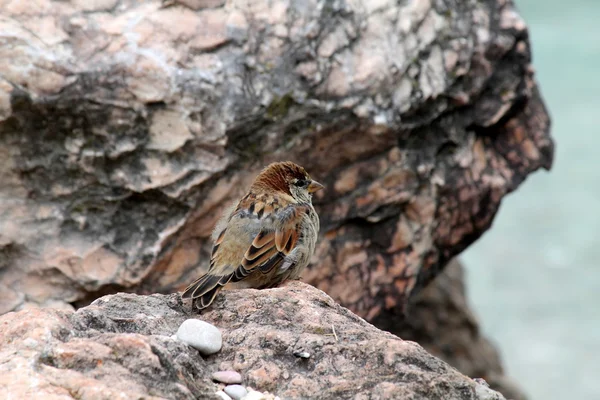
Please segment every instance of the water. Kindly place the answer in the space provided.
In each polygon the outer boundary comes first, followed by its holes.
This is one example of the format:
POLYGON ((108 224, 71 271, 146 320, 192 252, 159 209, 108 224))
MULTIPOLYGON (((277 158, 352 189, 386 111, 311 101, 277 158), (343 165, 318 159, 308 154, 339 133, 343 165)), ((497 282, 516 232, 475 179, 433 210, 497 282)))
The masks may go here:
POLYGON ((552 172, 536 172, 516 192, 505 199, 490 231, 463 254, 462 258, 467 268, 471 302, 479 315, 486 333, 500 346, 508 373, 517 380, 533 400, 600 399, 600 137, 597 133, 600 122, 600 2, 596 0, 517 0, 517 6, 530 28, 537 78, 553 121, 552 133, 557 143, 555 162, 552 172))

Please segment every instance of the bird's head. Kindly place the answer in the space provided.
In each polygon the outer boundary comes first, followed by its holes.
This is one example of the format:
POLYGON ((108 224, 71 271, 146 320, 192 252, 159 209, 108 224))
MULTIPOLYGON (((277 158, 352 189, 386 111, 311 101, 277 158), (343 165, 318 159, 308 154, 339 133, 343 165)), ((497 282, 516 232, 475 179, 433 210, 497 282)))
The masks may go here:
POLYGON ((310 202, 312 198, 312 194, 324 188, 324 186, 311 178, 304 168, 290 161, 272 163, 263 169, 254 182, 253 186, 263 189, 283 192, 290 195, 300 202, 310 202))

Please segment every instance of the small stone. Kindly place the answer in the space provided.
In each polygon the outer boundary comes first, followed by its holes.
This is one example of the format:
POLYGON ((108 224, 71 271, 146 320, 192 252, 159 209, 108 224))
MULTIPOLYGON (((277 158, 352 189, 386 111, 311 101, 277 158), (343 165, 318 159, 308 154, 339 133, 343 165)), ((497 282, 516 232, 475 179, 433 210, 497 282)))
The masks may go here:
POLYGON ((225 393, 229 395, 233 400, 239 400, 243 398, 248 393, 245 387, 240 385, 229 385, 224 388, 225 393))
POLYGON ((242 377, 238 372, 234 371, 218 371, 212 374, 212 379, 215 381, 227 384, 240 384, 242 381, 242 377))
POLYGON ((310 358, 310 353, 303 351, 305 352, 296 352, 295 351, 294 356, 301 358, 306 359, 310 358))
POLYGON ((250 389, 248 393, 243 399, 244 400, 266 400, 267 398, 267 396, 261 392, 253 390, 250 389))
POLYGON ((224 392, 220 390, 215 393, 220 399, 225 400, 232 400, 231 397, 224 392))
POLYGON ((188 319, 182 323, 177 332, 177 339, 197 349, 202 355, 210 355, 218 352, 222 346, 222 336, 220 331, 214 326, 204 321, 193 319, 188 319))

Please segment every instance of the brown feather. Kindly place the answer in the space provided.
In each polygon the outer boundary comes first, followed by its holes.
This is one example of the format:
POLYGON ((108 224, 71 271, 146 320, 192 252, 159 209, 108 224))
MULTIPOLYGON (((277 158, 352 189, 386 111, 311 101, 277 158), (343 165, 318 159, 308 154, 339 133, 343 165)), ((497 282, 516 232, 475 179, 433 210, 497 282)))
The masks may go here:
POLYGON ((244 258, 250 260, 254 259, 258 256, 264 254, 268 249, 272 247, 272 243, 274 239, 274 233, 270 232, 263 238, 259 238, 258 234, 257 236, 248 250, 244 255, 244 258))
POLYGON ((261 230, 259 234, 255 237, 253 241, 253 245, 257 247, 262 247, 267 243, 273 240, 274 240, 273 232, 269 232, 267 231, 261 230))
POLYGON ((304 179, 308 177, 308 174, 304 168, 298 165, 288 161, 289 162, 280 162, 270 164, 262 170, 253 183, 252 187, 271 190, 275 189, 285 193, 291 196, 289 184, 292 179, 304 179))
POLYGON ((254 259, 243 259, 241 266, 245 268, 247 271, 251 271, 258 267, 269 259, 274 256, 278 253, 277 249, 274 247, 270 247, 262 254, 258 257, 254 259))
POLYGON ((191 298, 195 300, 197 299, 196 304, 201 303, 198 308, 202 309, 210 305, 218 293, 231 279, 231 275, 227 276, 219 276, 207 274, 198 279, 186 288, 182 295, 183 298, 191 298))

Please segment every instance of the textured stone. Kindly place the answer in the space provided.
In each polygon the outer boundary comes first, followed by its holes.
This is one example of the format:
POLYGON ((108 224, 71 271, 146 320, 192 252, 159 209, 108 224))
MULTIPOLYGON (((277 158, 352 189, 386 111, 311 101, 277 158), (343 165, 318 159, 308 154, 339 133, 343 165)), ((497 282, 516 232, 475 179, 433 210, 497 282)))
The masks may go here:
POLYGON ((116 2, 112 1, 72 2, 45 0, 33 14, 19 2, 0 2, 5 19, 0 20, 2 72, 0 83, 0 145, 2 149, 0 204, 1 283, 16 290, 5 308, 20 309, 27 300, 41 304, 57 300, 82 306, 104 293, 126 290, 167 292, 180 289, 208 266, 209 233, 224 204, 241 194, 255 173, 271 160, 294 159, 328 186, 315 200, 324 228, 316 258, 322 262, 305 275, 361 316, 375 316, 383 298, 393 308, 402 308, 442 269, 444 265, 488 228, 503 196, 516 188, 532 170, 551 167, 552 151, 548 119, 533 78, 526 29, 511 2, 500 0, 461 3, 376 1, 363 8, 358 3, 314 0, 304 6, 277 0, 268 6, 259 2, 179 1, 116 2), (375 286, 367 285, 345 292, 351 277, 368 274, 374 265, 392 278, 375 286), (356 255, 343 249, 349 244, 360 249, 356 255))
POLYGON ((372 322, 381 328, 393 333, 406 340, 416 341, 432 354, 449 363, 467 376, 485 378, 480 382, 500 392, 507 398, 514 400, 525 400, 526 396, 513 380, 506 376, 498 352, 489 340, 483 336, 477 318, 474 314, 466 298, 463 267, 454 259, 437 278, 422 292, 417 296, 407 319, 403 319, 393 314, 382 314, 372 322))
POLYGON ((277 289, 225 291, 202 317, 223 331, 224 347, 218 354, 204 358, 194 349, 170 337, 182 323, 192 317, 191 304, 183 304, 178 296, 121 294, 106 296, 75 312, 50 309, 33 309, 5 314, 0 320, 0 391, 10 398, 55 398, 116 399, 125 398, 171 399, 214 398, 220 387, 211 380, 212 371, 236 368, 244 376, 248 386, 265 394, 260 396, 249 390, 251 398, 282 399, 331 398, 341 399, 370 398, 402 398, 417 400, 444 398, 462 400, 503 400, 502 395, 463 375, 444 362, 427 353, 422 347, 376 328, 337 304, 320 290, 299 281, 277 289), (292 353, 307 350, 313 354, 310 359, 297 359, 292 353))

